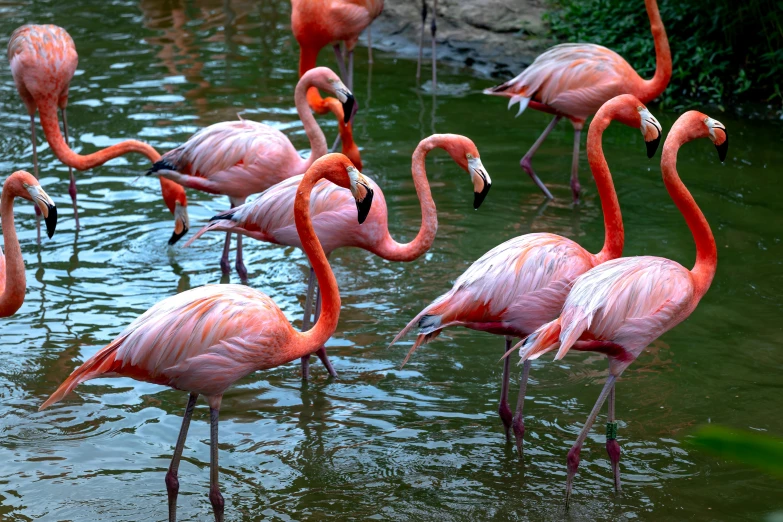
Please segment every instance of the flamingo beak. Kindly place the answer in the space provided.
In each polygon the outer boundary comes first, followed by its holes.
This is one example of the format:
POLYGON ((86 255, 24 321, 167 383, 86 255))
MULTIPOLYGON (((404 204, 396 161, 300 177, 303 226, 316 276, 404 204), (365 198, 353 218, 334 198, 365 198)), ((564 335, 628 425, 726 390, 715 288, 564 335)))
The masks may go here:
POLYGON ((26 185, 25 187, 30 195, 32 200, 39 208, 44 218, 47 231, 47 236, 51 239, 56 229, 57 221, 57 210, 54 202, 43 189, 43 188, 38 185, 26 185))
POLYGON ((186 205, 185 207, 176 201, 174 214, 175 220, 175 228, 168 242, 170 246, 176 244, 189 230, 189 218, 186 205))
POLYGON ((353 94, 340 82, 336 82, 334 91, 335 95, 342 105, 344 114, 344 123, 347 124, 351 121, 358 110, 358 105, 353 94))
POLYGON ((720 161, 724 162, 728 152, 728 136, 726 128, 722 123, 707 116, 704 121, 709 130, 709 137, 717 149, 720 161))
POLYGON ((358 220, 359 224, 363 224, 370 212, 374 193, 370 180, 358 171, 354 166, 347 167, 350 179, 350 190, 356 202, 358 214, 358 220))
POLYGON ((481 205, 489 192, 492 183, 489 175, 478 157, 472 157, 468 157, 468 169, 474 185, 474 209, 478 209, 481 205))
POLYGON ((662 126, 654 116, 644 107, 640 107, 639 110, 642 123, 640 129, 644 137, 646 145, 648 158, 652 158, 656 153, 659 147, 662 135, 662 126))
POLYGON ((727 134, 724 129, 725 138, 722 143, 718 145, 716 143, 716 148, 718 152, 719 158, 722 163, 724 162, 727 156, 728 148, 729 143, 727 134))

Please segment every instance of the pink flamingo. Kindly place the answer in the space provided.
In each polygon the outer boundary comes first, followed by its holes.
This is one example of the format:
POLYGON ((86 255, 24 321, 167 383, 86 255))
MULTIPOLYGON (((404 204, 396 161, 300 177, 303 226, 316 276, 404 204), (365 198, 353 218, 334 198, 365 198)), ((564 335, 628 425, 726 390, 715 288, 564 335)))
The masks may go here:
POLYGON ((727 131, 721 123, 695 111, 688 111, 675 122, 664 143, 661 164, 664 184, 690 229, 696 245, 695 267, 690 271, 675 261, 664 258, 649 256, 619 258, 592 269, 576 279, 558 318, 540 327, 521 343, 520 356, 525 363, 557 348, 556 360, 562 359, 570 349, 605 353, 609 360, 609 376, 600 395, 574 445, 568 452, 567 467, 566 505, 570 499, 573 478, 578 468, 581 447, 605 399, 609 396, 609 409, 606 444, 612 465, 616 491, 620 490, 619 456, 621 447, 617 441, 614 405, 614 384, 621 374, 651 342, 687 318, 694 310, 709 288, 717 267, 717 249, 708 222, 678 175, 676 168, 677 152, 683 144, 696 139, 709 137, 717 148, 720 160, 724 161, 728 147, 727 131))
POLYGON ((581 131, 587 118, 593 114, 608 100, 620 94, 632 94, 644 103, 649 103, 663 92, 669 83, 672 73, 672 60, 667 38, 655 0, 644 0, 650 21, 656 56, 656 69, 652 80, 645 80, 618 54, 602 46, 587 43, 557 45, 544 52, 517 77, 505 83, 485 90, 485 94, 509 97, 509 108, 518 102, 520 107, 517 117, 527 107, 554 115, 554 118, 520 162, 522 168, 549 199, 553 199, 552 194, 539 178, 532 167, 533 156, 557 123, 564 117, 570 119, 574 128, 574 139, 571 175, 571 185, 574 201, 578 201, 580 189, 578 170, 581 131))
POLYGON ((47 227, 47 235, 51 238, 55 231, 57 220, 57 210, 55 204, 40 185, 37 179, 26 171, 17 171, 7 178, 3 185, 2 193, 0 197, 0 221, 2 225, 5 256, 0 250, 0 317, 8 317, 16 313, 22 305, 25 297, 26 287, 25 268, 20 245, 16 233, 13 210, 14 198, 21 197, 29 201, 33 201, 43 216, 47 227))
MULTIPOLYGON (((639 100, 631 95, 621 95, 605 103, 597 113, 590 126, 587 143, 588 159, 598 190, 604 215, 605 243, 599 254, 592 254, 570 239, 549 233, 531 233, 511 239, 487 252, 456 280, 452 289, 438 298, 420 312, 392 341, 392 346, 416 325, 420 329, 417 339, 404 361, 403 366, 417 348, 437 337, 444 328, 458 326, 505 336, 506 350, 511 346, 512 337, 524 337, 557 316, 566 298, 569 286, 578 276, 598 265, 622 255, 624 232, 619 204, 609 169, 602 151, 602 134, 612 120, 640 129, 647 144, 648 157, 653 157, 661 137, 661 126, 639 100)), ((508 395, 510 363, 507 358, 504 368, 499 411, 508 441, 512 425, 517 449, 521 456, 524 432, 523 409, 530 364, 525 364, 520 380, 520 390, 514 417, 507 403, 508 395)))
MULTIPOLYGON (((284 180, 305 172, 316 159, 328 153, 325 137, 307 105, 306 93, 311 86, 334 94, 343 106, 346 124, 353 112, 354 97, 335 74, 327 67, 318 67, 308 71, 298 82, 295 91, 295 104, 311 146, 311 153, 307 159, 301 158, 291 141, 281 132, 266 124, 244 120, 217 123, 199 131, 184 144, 166 153, 148 172, 171 180, 186 187, 213 194, 228 195, 232 207, 242 205, 248 196, 263 191, 284 180)), ((237 240, 236 269, 243 282, 248 279, 242 255, 242 235, 237 240)), ((224 274, 230 271, 229 256, 231 232, 226 237, 220 264, 224 274)))
MULTIPOLYGON (((68 129, 66 115, 69 85, 77 66, 78 58, 73 40, 64 28, 53 25, 24 25, 13 31, 8 46, 8 56, 13 77, 19 93, 29 113, 35 177, 38 177, 38 168, 35 129, 35 112, 39 111, 41 123, 46 139, 57 158, 69 167, 70 175, 69 193, 73 201, 75 224, 79 227, 76 184, 72 169, 89 170, 119 156, 132 152, 141 153, 154 163, 160 159, 160 155, 149 145, 135 140, 127 140, 86 156, 75 153, 68 145, 68 129), (57 113, 58 106, 62 115, 65 139, 61 133, 57 113)), ((168 243, 172 245, 187 233, 189 225, 186 195, 182 187, 168 180, 160 179, 163 200, 175 219, 175 229, 168 243)))
POLYGON ((198 395, 204 394, 210 407, 211 428, 210 499, 217 522, 223 521, 224 503, 218 483, 218 418, 223 393, 236 381, 255 371, 274 368, 316 351, 334 332, 339 320, 340 298, 337 283, 313 227, 310 214, 310 193, 321 178, 350 190, 361 213, 366 213, 372 200, 371 184, 343 155, 331 154, 314 162, 300 181, 294 204, 296 227, 305 252, 314 268, 323 296, 323 313, 312 329, 302 332, 295 331, 275 302, 263 293, 242 285, 209 285, 186 291, 161 301, 133 322, 114 340, 75 370, 41 406, 40 411, 59 401, 82 382, 99 377, 123 376, 170 387, 190 393, 182 425, 166 480, 170 521, 176 521, 176 501, 179 487, 178 468, 191 417, 198 395))
MULTIPOLYGON (((376 185, 372 185, 376 201, 368 215, 360 215, 359 223, 368 220, 360 227, 352 219, 354 203, 347 192, 324 183, 316 187, 313 197, 314 226, 327 254, 340 247, 359 247, 390 261, 413 261, 429 250, 437 233, 437 213, 426 176, 425 157, 433 148, 441 148, 447 151, 458 165, 470 173, 474 188, 474 209, 479 207, 490 189, 491 180, 481 162, 477 148, 471 140, 463 136, 447 134, 435 134, 421 141, 412 156, 412 176, 422 212, 422 223, 415 240, 405 244, 399 244, 391 236, 388 230, 387 206, 382 190, 376 185)), ((294 177, 272 187, 251 202, 214 217, 209 224, 200 230, 185 244, 186 248, 207 231, 227 231, 249 236, 257 240, 302 248, 301 243, 294 229, 292 203, 300 178, 294 177)), ((315 280, 311 269, 305 306, 304 328, 309 322, 315 280)), ((317 353, 331 375, 337 376, 322 346, 317 353)), ((309 370, 309 355, 302 359, 303 378, 307 378, 309 370)))

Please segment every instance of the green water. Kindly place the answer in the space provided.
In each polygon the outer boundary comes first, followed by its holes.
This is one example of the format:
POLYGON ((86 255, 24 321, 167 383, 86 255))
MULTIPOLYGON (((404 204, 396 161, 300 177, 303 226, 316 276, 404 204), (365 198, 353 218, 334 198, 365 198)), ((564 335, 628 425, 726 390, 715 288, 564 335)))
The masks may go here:
MULTIPOLYGON (((748 121, 710 111, 727 126, 732 143, 724 166, 706 139, 681 150, 678 169, 714 228, 720 264, 712 288, 692 317, 653 345, 625 372, 617 388, 624 494, 614 496, 601 419, 584 446, 571 512, 563 512, 565 457, 602 386, 607 366, 602 356, 574 354, 555 364, 547 357, 534 363, 527 402, 525 466, 504 441, 497 413, 503 340, 483 333, 454 329, 417 353, 403 371, 398 366, 412 339, 389 350, 386 345, 402 326, 484 252, 512 236, 540 230, 567 235, 595 252, 602 243, 602 215, 583 155, 584 205, 572 207, 567 183, 572 135, 568 125, 559 126, 537 156, 536 167, 558 199, 548 204, 517 165, 549 118, 531 111, 515 120, 502 101, 479 94, 491 82, 463 69, 441 68, 442 90, 435 101, 415 89, 415 63, 378 53, 369 79, 364 48, 357 51, 355 92, 362 106, 355 129, 368 174, 385 189, 393 236, 406 241, 418 230, 419 211, 410 176, 410 156, 418 140, 435 131, 467 134, 476 142, 495 186, 477 213, 468 176, 440 151, 427 164, 441 223, 433 250, 413 264, 388 263, 360 250, 338 250, 332 258, 343 301, 340 325, 328 348, 340 377, 333 381, 317 363, 310 383, 302 384, 297 363, 245 378, 225 395, 220 419, 220 467, 228 520, 741 520, 757 520, 783 506, 780 481, 694 451, 683 443, 695 427, 709 422, 783 435, 781 316, 783 305, 780 180, 783 128, 780 122, 748 121)), ((0 520, 163 520, 166 516, 165 476, 187 398, 184 393, 126 379, 93 380, 56 407, 38 414, 37 407, 75 367, 118 334, 132 319, 163 298, 192 287, 220 281, 218 261, 222 237, 208 236, 189 249, 166 247, 173 220, 162 208, 157 180, 137 177, 149 166, 141 157, 126 157, 78 177, 81 230, 74 232, 66 170, 45 146, 40 150, 42 183, 57 202, 61 216, 56 236, 36 247, 32 206, 17 203, 17 224, 27 265, 28 293, 21 311, 0 323, 0 520)), ((79 71, 70 88, 69 120, 75 148, 86 153, 125 138, 142 138, 163 152, 208 124, 243 116, 278 126, 303 150, 309 145, 293 108, 297 47, 289 32, 287 2, 119 2, 53 2, 0 6, 0 35, 26 22, 57 23, 72 33, 80 55, 79 71)), ((613 125, 603 141, 624 210, 628 255, 655 254, 692 264, 695 249, 686 225, 663 189, 656 159, 648 161, 639 131, 613 125)), ((300 318, 308 262, 297 250, 245 241, 251 285, 271 295, 292 321, 300 318)), ((180 471, 180 520, 210 520, 208 411, 203 401, 196 409, 180 471)), ((7 66, 0 68, 0 172, 32 167, 27 119, 7 66)), ((227 206, 226 199, 188 192, 193 229, 227 206)), ((667 130, 678 116, 650 108, 667 130)), ((333 120, 320 119, 331 139, 336 129, 333 120)))

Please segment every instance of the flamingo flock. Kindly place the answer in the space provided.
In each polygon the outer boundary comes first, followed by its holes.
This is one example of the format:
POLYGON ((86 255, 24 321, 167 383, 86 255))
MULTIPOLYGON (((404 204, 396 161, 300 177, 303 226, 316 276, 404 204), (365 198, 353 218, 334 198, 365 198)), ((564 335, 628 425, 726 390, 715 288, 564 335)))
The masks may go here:
MULTIPOLYGON (((56 229, 57 206, 40 185, 36 137, 36 112, 53 154, 69 168, 69 192, 78 229, 77 188, 72 168, 84 172, 126 153, 141 153, 151 162, 147 174, 159 177, 164 203, 176 220, 170 246, 189 231, 185 188, 229 197, 230 208, 214 216, 184 244, 185 248, 206 233, 225 232, 220 269, 228 275, 231 235, 237 234, 235 269, 244 284, 205 285, 165 298, 128 325, 116 338, 74 370, 40 407, 43 411, 64 399, 82 382, 101 377, 127 377, 188 392, 188 401, 165 481, 169 521, 176 521, 180 461, 197 398, 203 394, 210 408, 210 500, 216 522, 224 521, 226 508, 219 480, 218 425, 223 393, 244 376, 300 360, 304 380, 310 375, 309 358, 316 354, 332 376, 338 376, 323 347, 338 328, 341 304, 338 284, 329 262, 330 253, 342 247, 358 247, 390 262, 414 262, 431 249, 437 236, 438 216, 424 161, 434 149, 442 149, 470 178, 473 208, 480 208, 493 184, 474 141, 458 134, 434 134, 421 140, 411 155, 411 175, 421 211, 421 225, 414 239, 402 244, 389 232, 387 203, 380 186, 362 173, 362 159, 351 128, 358 104, 353 93, 353 52, 363 31, 371 50, 370 25, 383 11, 383 0, 292 0, 291 28, 300 47, 299 76, 292 98, 311 148, 303 157, 286 135, 268 125, 242 119, 212 124, 162 156, 148 144, 130 139, 88 155, 77 155, 68 145, 67 102, 78 59, 73 39, 63 28, 52 25, 24 25, 12 33, 7 49, 14 81, 30 118, 33 172, 17 171, 4 181, 0 202, 4 255, 0 256, 0 316, 9 317, 21 308, 25 295, 25 267, 15 229, 13 206, 17 197, 33 202, 50 238, 56 229), (311 265, 301 332, 295 329, 270 297, 248 286, 241 239, 245 236, 263 242, 300 248, 311 265), (313 113, 336 115, 343 153, 332 153, 313 113), (340 75, 316 63, 320 49, 333 45, 340 75)), ((604 244, 593 254, 572 239, 549 233, 527 234, 507 240, 480 257, 454 281, 452 288, 426 306, 391 340, 393 345, 414 329, 417 336, 402 364, 421 346, 434 340, 443 330, 459 326, 504 337, 504 349, 487 353, 490 358, 504 357, 498 413, 508 442, 513 431, 517 453, 523 458, 524 406, 532 360, 553 350, 558 361, 574 349, 607 355, 609 375, 574 445, 566 455, 566 506, 570 501, 581 448, 604 403, 608 399, 607 447, 616 491, 620 492, 620 451, 614 405, 617 380, 650 343, 688 318, 708 291, 717 267, 717 250, 709 224, 677 173, 677 152, 682 145, 701 138, 710 138, 724 162, 728 145, 726 126, 702 113, 690 110, 677 119, 664 141, 661 163, 662 181, 693 235, 697 260, 690 270, 669 259, 651 256, 623 257, 625 236, 619 200, 602 146, 603 133, 613 121, 641 131, 648 159, 655 155, 665 130, 646 106, 665 90, 672 75, 672 58, 656 0, 644 0, 653 36, 657 67, 652 80, 644 80, 618 53, 594 44, 561 44, 546 51, 515 78, 484 92, 509 98, 511 103, 553 114, 553 120, 520 161, 522 167, 549 199, 554 196, 533 170, 532 157, 558 122, 565 116, 575 127, 570 186, 575 203, 579 197, 578 162, 582 129, 591 116, 585 148, 604 217, 604 244), (509 406, 510 362, 516 350, 522 367, 515 411, 509 406)), ((436 0, 432 6, 433 90, 436 86, 435 58, 436 0)), ((422 46, 428 9, 422 2, 422 46)))

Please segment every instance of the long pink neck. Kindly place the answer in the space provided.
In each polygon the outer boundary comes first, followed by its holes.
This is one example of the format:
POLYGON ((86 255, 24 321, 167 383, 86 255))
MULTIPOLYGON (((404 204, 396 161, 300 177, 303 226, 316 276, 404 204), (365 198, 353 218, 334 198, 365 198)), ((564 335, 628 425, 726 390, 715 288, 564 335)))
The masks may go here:
POLYGON ((404 244, 398 243, 391 237, 387 227, 383 240, 371 251, 386 260, 408 262, 416 259, 428 251, 432 245, 437 232, 438 223, 436 207, 431 192, 426 173, 425 159, 428 153, 435 148, 445 148, 445 136, 434 135, 421 141, 412 156, 412 175, 416 192, 420 203, 422 218, 420 229, 417 235, 411 242, 404 244))
POLYGON ((316 182, 325 177, 333 181, 334 169, 339 168, 345 171, 342 156, 334 154, 327 157, 327 161, 321 161, 315 166, 310 167, 300 183, 296 196, 294 206, 295 225, 305 253, 316 276, 321 294, 322 304, 320 316, 311 329, 305 332, 295 332, 289 352, 289 359, 293 360, 315 352, 332 336, 338 324, 341 302, 337 283, 326 256, 313 228, 310 212, 310 202, 311 192, 316 182))
POLYGON ((596 185, 600 197, 604 219, 605 237, 603 248, 597 255, 599 263, 617 258, 622 255, 624 244, 624 229, 619 202, 611 174, 602 149, 602 136, 604 131, 612 121, 611 106, 605 105, 596 115, 590 124, 587 141, 587 152, 588 160, 596 185))
POLYGON ((71 150, 61 134, 56 107, 53 103, 39 103, 40 120, 48 143, 60 161, 78 170, 87 170, 103 164, 110 160, 131 152, 136 152, 144 155, 153 163, 158 161, 161 157, 155 149, 148 144, 134 140, 127 140, 88 155, 80 155, 71 150))
POLYGON ((323 156, 328 153, 328 148, 325 136, 313 115, 307 100, 307 91, 312 85, 311 81, 304 81, 300 79, 295 89, 295 103, 298 115, 302 122, 311 147, 311 153, 309 157, 303 165, 303 171, 311 166, 315 160, 323 156))
POLYGON ((633 93, 644 103, 648 103, 663 93, 668 85, 672 75, 672 59, 667 36, 660 15, 656 0, 645 0, 645 4, 650 21, 652 36, 653 34, 656 59, 656 69, 652 80, 643 80, 639 92, 633 93))
POLYGON ((0 219, 2 223, 2 227, 5 255, 5 287, 0 295, 0 317, 7 317, 13 315, 22 305, 25 297, 26 287, 25 269, 20 246, 15 228, 13 210, 13 202, 14 196, 11 189, 5 189, 0 197, 0 219))
POLYGON ((685 125, 674 124, 664 145, 661 163, 664 183, 671 197, 678 208, 683 215, 696 243, 696 261, 691 273, 695 284, 696 300, 700 299, 707 291, 715 274, 717 265, 717 252, 716 245, 712 232, 706 219, 690 193, 678 175, 676 165, 678 151, 681 145, 691 140, 685 125))

